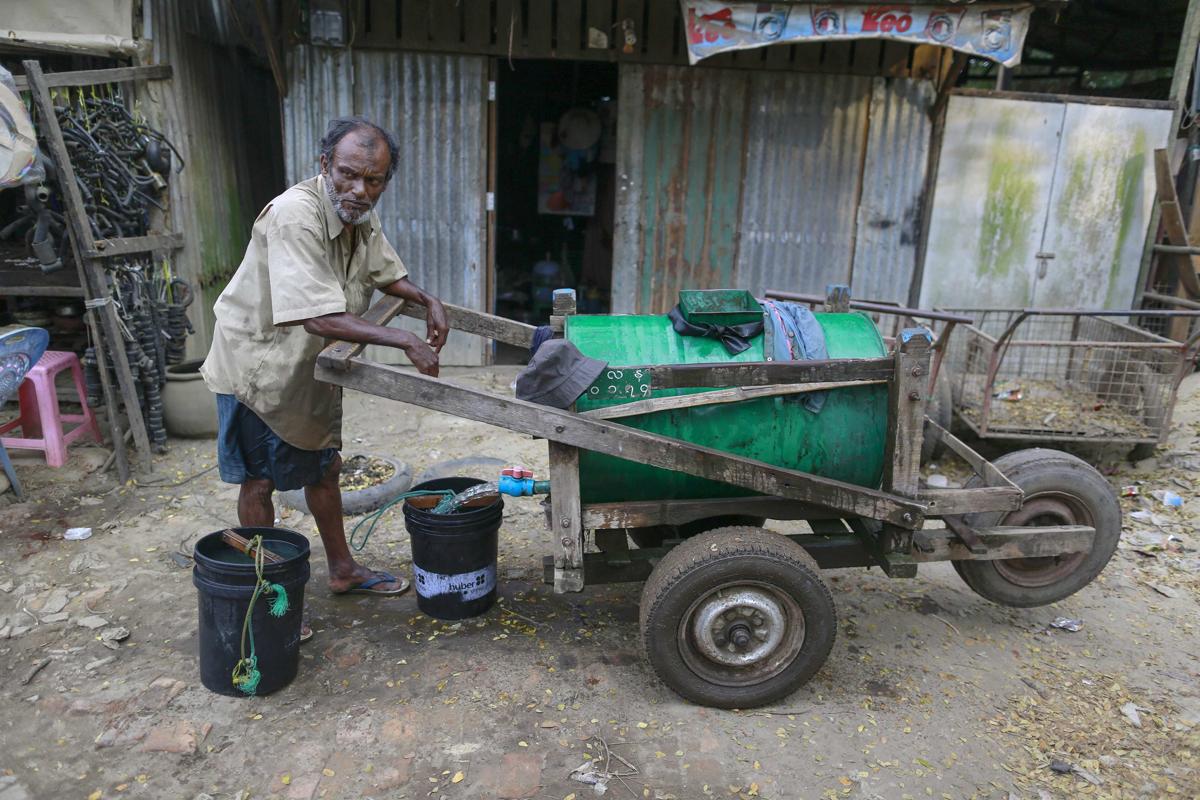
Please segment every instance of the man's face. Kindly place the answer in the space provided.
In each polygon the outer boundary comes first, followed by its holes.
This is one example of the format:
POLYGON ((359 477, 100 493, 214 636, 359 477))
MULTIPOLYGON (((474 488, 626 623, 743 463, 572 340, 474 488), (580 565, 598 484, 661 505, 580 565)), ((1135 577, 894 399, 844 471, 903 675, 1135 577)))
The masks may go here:
POLYGON ((387 172, 390 162, 389 151, 385 140, 371 129, 359 129, 346 134, 335 147, 331 159, 321 156, 321 168, 326 180, 327 193, 339 218, 347 225, 355 225, 365 221, 387 185, 387 172))

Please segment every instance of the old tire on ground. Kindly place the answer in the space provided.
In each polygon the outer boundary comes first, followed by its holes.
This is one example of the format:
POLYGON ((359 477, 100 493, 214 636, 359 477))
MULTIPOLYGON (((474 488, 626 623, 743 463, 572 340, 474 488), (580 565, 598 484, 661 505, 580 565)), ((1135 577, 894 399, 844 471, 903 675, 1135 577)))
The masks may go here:
POLYGON ((829 655, 836 633, 836 612, 832 597, 815 561, 796 543, 779 534, 752 527, 728 527, 699 535, 672 549, 656 567, 643 588, 640 609, 640 628, 643 651, 658 677, 681 696, 700 705, 722 708, 749 708, 780 700, 814 676, 829 655))
MULTIPOLYGON (((1052 557, 987 561, 953 561, 956 570, 973 591, 991 601, 1011 607, 1034 607, 1050 604, 1073 594, 1091 582, 1105 567, 1117 546, 1121 531, 1121 510, 1115 493, 1103 476, 1087 463, 1067 453, 1046 449, 1028 449, 1007 454, 996 460, 994 465, 1025 492, 1025 500, 1021 509, 1010 512, 987 512, 966 516, 967 523, 975 527, 1081 524, 1094 527, 1096 532, 1091 551, 1052 557)), ((974 477, 965 488, 976 488, 983 485, 982 479, 974 477)))
MULTIPOLYGON (((360 454, 387 462, 394 470, 392 476, 381 483, 357 490, 341 492, 343 516, 354 516, 371 512, 378 509, 391 500, 407 491, 413 485, 411 468, 407 464, 391 457, 375 454, 360 454)), ((307 504, 304 489, 277 492, 281 505, 307 514, 311 514, 307 504)), ((354 454, 346 457, 347 460, 359 454, 354 454)))
POLYGON ((766 518, 746 515, 726 515, 700 519, 679 525, 662 525, 640 528, 627 529, 630 538, 640 548, 660 547, 666 539, 677 539, 686 540, 705 532, 720 528, 737 526, 761 528, 766 523, 766 518))
MULTIPOLYGON (((953 419, 953 408, 954 404, 950 379, 939 378, 927 404, 926 415, 933 421, 949 432, 953 419)), ((926 430, 926 434, 922 441, 921 456, 921 464, 928 464, 943 453, 945 448, 940 436, 932 435, 926 430)))

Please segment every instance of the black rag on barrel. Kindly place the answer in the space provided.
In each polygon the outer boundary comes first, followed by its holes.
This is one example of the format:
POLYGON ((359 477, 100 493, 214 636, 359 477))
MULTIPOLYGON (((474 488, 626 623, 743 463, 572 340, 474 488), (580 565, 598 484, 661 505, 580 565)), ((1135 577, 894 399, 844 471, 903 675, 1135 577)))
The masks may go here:
POLYGON ((683 335, 719 339, 731 356, 739 354, 750 348, 749 340, 762 334, 764 329, 763 321, 733 325, 695 324, 687 321, 677 305, 668 314, 676 333, 683 335))

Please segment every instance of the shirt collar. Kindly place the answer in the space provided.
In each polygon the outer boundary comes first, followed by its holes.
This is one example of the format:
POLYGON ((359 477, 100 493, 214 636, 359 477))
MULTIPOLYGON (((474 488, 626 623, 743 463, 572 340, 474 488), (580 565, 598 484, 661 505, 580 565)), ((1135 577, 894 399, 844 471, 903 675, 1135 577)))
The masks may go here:
MULTIPOLYGON (((336 239, 345 229, 344 224, 337 214, 330 199, 323 174, 316 175, 317 183, 317 190, 320 197, 326 225, 327 233, 330 240, 336 239)), ((359 223, 358 227, 367 226, 372 237, 379 230, 380 223, 376 212, 373 208, 365 222, 359 223)))

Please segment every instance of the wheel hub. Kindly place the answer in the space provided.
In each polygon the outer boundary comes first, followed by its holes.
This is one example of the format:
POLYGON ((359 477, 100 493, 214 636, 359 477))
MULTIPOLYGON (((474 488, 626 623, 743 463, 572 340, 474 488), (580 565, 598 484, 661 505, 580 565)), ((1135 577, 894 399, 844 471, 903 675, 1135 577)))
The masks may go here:
MULTIPOLYGON (((1027 588, 1037 588, 1051 585, 1069 576, 1087 556, 1085 552, 1046 557, 998 560, 993 562, 995 570, 1013 584, 1027 588)), ((1027 498, 1022 508, 1009 514, 1002 524, 1014 526, 1045 526, 1078 524, 1089 525, 1093 524, 1087 511, 1073 496, 1057 493, 1047 493, 1027 498)))
POLYGON ((725 667, 740 668, 752 667, 769 661, 776 652, 788 631, 789 625, 799 626, 801 639, 803 635, 803 618, 792 619, 770 591, 754 587, 737 587, 714 592, 702 601, 692 614, 691 637, 699 653, 712 662, 725 667))

